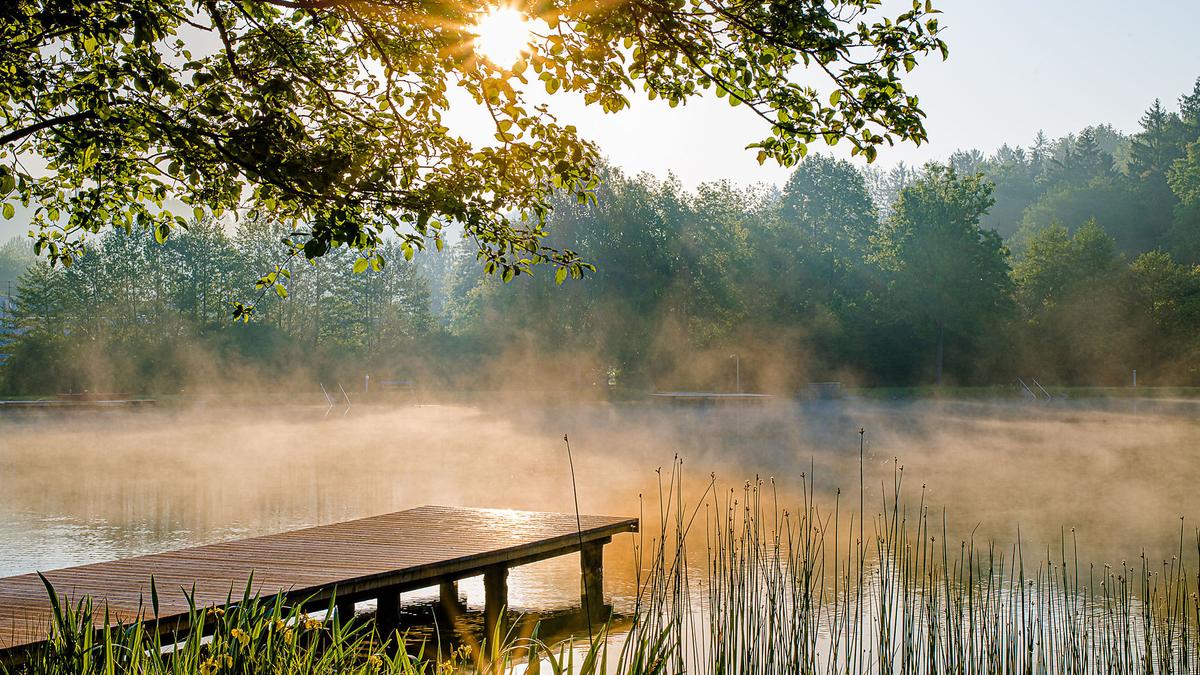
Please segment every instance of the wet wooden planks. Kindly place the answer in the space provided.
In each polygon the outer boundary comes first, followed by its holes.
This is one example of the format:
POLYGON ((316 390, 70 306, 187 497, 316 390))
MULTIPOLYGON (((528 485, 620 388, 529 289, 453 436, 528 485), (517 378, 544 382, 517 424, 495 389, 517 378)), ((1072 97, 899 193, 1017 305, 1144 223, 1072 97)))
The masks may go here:
MULTIPOLYGON (((435 584, 577 551, 582 547, 597 549, 618 533, 637 531, 637 519, 583 515, 578 531, 574 514, 431 506, 346 522, 126 559, 45 572, 58 593, 73 603, 88 595, 99 606, 107 606, 111 621, 130 621, 150 612, 150 580, 152 576, 158 593, 160 619, 178 619, 187 615, 189 593, 199 606, 224 605, 231 595, 236 602, 250 583, 252 594, 265 597, 283 593, 295 600, 310 598, 326 602, 336 591, 337 597, 358 599, 435 584)), ((0 579, 0 656, 45 640, 51 612, 45 587, 35 573, 0 579)))

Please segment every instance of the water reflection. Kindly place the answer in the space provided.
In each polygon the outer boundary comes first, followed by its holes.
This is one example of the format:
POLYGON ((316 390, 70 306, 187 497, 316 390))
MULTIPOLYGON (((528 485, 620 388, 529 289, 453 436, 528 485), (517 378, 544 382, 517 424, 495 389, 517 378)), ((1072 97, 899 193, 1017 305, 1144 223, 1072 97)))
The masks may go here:
MULTIPOLYGON (((561 434, 571 435, 583 512, 646 516, 651 538, 659 508, 657 467, 670 465, 676 453, 685 458, 685 490, 697 498, 714 472, 736 489, 744 478, 772 477, 778 500, 785 505, 800 500, 801 475, 815 475, 819 498, 832 503, 837 488, 858 494, 858 428, 867 428, 864 461, 868 521, 900 461, 908 497, 947 511, 951 535, 1011 541, 1019 524, 1027 541, 1056 546, 1063 526, 1076 528, 1084 559, 1113 562, 1134 557, 1141 550, 1170 552, 1178 544, 1179 516, 1199 517, 1195 406, 1191 401, 1092 404, 1070 403, 830 401, 699 408, 640 403, 568 403, 560 400, 518 405, 486 401, 418 407, 355 406, 346 417, 324 417, 320 408, 271 406, 258 409, 150 410, 129 413, 20 415, 0 418, 0 575, 30 572, 308 526, 414 507, 426 503, 571 512, 574 502, 561 434)), ((513 605, 541 608, 578 602, 578 565, 569 558, 513 572, 513 605)), ((623 537, 607 550, 606 589, 619 599, 632 597, 632 537, 623 537)), ((469 597, 483 591, 464 583, 469 597)))

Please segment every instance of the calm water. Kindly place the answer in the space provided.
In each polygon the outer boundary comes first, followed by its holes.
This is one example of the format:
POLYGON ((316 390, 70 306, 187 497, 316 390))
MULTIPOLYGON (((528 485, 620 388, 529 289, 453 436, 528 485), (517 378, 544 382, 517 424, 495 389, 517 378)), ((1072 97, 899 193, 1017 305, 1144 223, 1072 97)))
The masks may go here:
MULTIPOLYGON (((44 570, 378 514, 428 503, 564 511, 573 510, 573 499, 563 433, 571 435, 582 511, 618 515, 646 515, 650 525, 659 511, 659 467, 670 467, 676 453, 684 458, 687 498, 697 499, 714 472, 723 492, 757 476, 773 479, 782 507, 799 500, 802 475, 816 475, 819 499, 831 501, 838 486, 857 503, 859 428, 866 428, 865 465, 868 511, 879 509, 881 484, 892 485, 895 469, 902 464, 906 498, 947 510, 952 529, 1006 542, 1020 525, 1024 539, 1056 546, 1062 528, 1076 527, 1082 554, 1097 561, 1115 561, 1177 546, 1181 515, 1189 534, 1200 520, 1198 406, 1190 401, 1150 403, 885 402, 846 400, 697 409, 658 404, 540 403, 513 407, 500 404, 353 407, 344 417, 315 406, 150 410, 127 413, 66 413, 0 416, 0 576, 44 570)), ((577 559, 562 558, 515 570, 510 580, 512 606, 546 609, 570 606, 578 601, 577 559)), ((632 536, 624 536, 608 549, 606 586, 618 607, 627 606, 633 594, 632 536)), ((470 603, 482 604, 481 583, 464 582, 470 603)))

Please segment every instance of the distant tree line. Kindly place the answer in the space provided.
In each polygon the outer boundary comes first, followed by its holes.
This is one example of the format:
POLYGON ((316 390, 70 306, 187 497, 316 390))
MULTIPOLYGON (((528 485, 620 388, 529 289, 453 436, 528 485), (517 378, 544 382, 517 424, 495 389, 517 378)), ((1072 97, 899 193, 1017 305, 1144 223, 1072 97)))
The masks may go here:
MULTIPOLYGON (((561 199, 553 208, 548 245, 582 252, 598 271, 565 284, 553 269, 508 283, 480 272, 476 245, 454 245, 444 253, 418 252, 410 263, 399 249, 388 251, 380 271, 349 254, 291 266, 290 297, 262 299, 255 323, 232 326, 228 313, 233 296, 253 287, 286 232, 264 220, 244 220, 232 236, 222 224, 206 219, 160 247, 144 237, 112 232, 97 242, 104 255, 90 255, 66 270, 35 264, 17 278, 9 318, 3 385, 10 393, 84 386, 102 377, 79 364, 101 364, 112 386, 174 388, 200 363, 218 373, 276 373, 296 369, 412 374, 456 385, 558 388, 617 381, 636 387, 732 388, 735 359, 746 387, 785 392, 819 379, 874 385, 1009 383, 1022 376, 1056 384, 1124 384, 1135 367, 1144 384, 1200 384, 1200 107, 1200 80, 1174 111, 1155 101, 1130 137, 1101 125, 1052 141, 1040 133, 1029 148, 1004 146, 990 156, 974 150, 954 153, 945 164, 866 170, 827 156, 809 155, 781 189, 714 182, 687 191, 676 181, 606 169, 597 204, 561 199)), ((15 248, 0 249, 0 270, 24 267, 15 248)))
MULTIPOLYGON (((91 251, 69 267, 51 267, 40 260, 15 279, 5 325, 7 358, 2 371, 4 390, 10 394, 40 394, 81 390, 174 392, 234 386, 270 387, 302 374, 305 381, 337 376, 342 371, 412 352, 432 327, 427 283, 412 265, 391 264, 372 274, 354 274, 362 266, 347 249, 335 251, 317 263, 290 266, 290 292, 285 301, 271 285, 258 293, 260 317, 251 323, 232 322, 231 307, 253 290, 262 270, 275 261, 283 231, 279 225, 256 219, 243 220, 232 237, 217 221, 206 219, 192 223, 187 231, 161 245, 149 237, 116 229, 102 234, 91 251)), ((22 256, 7 245, 0 253, 0 266, 22 256)), ((383 249, 391 260, 405 261, 396 241, 383 249)))
POLYGON ((767 389, 790 390, 810 380, 833 379, 872 384, 1007 383, 1023 376, 1060 384, 1125 384, 1136 367, 1144 383, 1200 384, 1200 160, 1200 86, 1200 80, 1172 112, 1155 101, 1131 137, 1101 125, 1052 141, 1040 133, 1029 148, 1004 146, 989 157, 978 151, 955 152, 944 165, 863 169, 825 156, 809 156, 781 190, 711 183, 688 193, 677 182, 609 171, 597 206, 555 205, 554 236, 591 256, 599 271, 585 281, 557 288, 550 277, 510 286, 450 271, 441 316, 450 333, 492 350, 577 355, 577 368, 616 369, 648 386, 733 386, 734 356, 738 356, 745 382, 767 389))

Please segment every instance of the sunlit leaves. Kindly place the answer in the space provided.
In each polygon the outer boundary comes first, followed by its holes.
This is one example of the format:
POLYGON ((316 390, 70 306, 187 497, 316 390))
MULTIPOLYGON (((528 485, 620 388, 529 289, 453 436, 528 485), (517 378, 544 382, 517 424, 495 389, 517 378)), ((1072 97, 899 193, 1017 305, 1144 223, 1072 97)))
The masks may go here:
MULTIPOLYGON (((636 92, 675 106, 711 91, 771 124, 770 136, 752 145, 760 162, 794 163, 815 140, 850 142, 853 152, 873 161, 880 145, 926 139, 918 100, 906 92, 900 79, 923 55, 944 50, 933 6, 920 2, 903 14, 886 16, 874 0, 844 0, 822 3, 637 0, 602 5, 551 0, 537 4, 535 13, 547 28, 535 36, 528 53, 506 70, 472 54, 469 24, 481 7, 473 2, 440 3, 433 9, 402 9, 390 3, 195 2, 191 0, 98 0, 48 9, 48 0, 19 0, 0 32, 7 47, 0 55, 0 99, 4 114, 0 148, 0 198, 7 218, 17 202, 31 207, 38 251, 63 264, 80 253, 82 237, 108 227, 149 230, 161 242, 190 218, 268 216, 291 230, 279 258, 315 260, 338 248, 352 248, 373 271, 384 263, 377 253, 389 231, 400 238, 405 260, 431 243, 441 249, 443 223, 455 223, 477 247, 484 270, 510 281, 545 263, 575 279, 592 269, 576 252, 547 245, 546 217, 556 189, 584 203, 594 200, 599 151, 543 106, 528 103, 525 92, 536 87, 551 95, 580 94, 585 103, 612 113, 624 109, 636 92), (455 86, 486 110, 494 126, 489 144, 470 144, 442 122, 455 86), (211 33, 216 48, 195 54, 182 37, 184 22, 211 33), (30 175, 17 159, 35 154, 47 161, 47 173, 30 175), (825 78, 824 84, 801 85, 793 75, 804 66, 825 78)), ((263 292, 286 282, 263 283, 263 292)))

